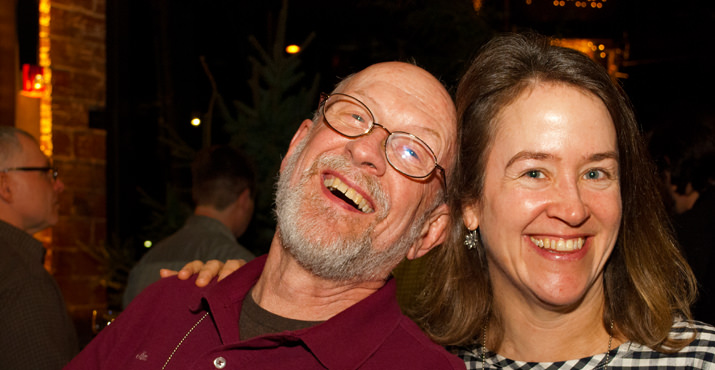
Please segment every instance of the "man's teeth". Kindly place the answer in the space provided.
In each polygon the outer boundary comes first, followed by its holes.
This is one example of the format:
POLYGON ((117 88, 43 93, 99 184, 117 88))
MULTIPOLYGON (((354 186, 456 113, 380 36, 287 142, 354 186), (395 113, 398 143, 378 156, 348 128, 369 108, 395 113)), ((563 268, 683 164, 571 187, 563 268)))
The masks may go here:
POLYGON ((360 210, 365 213, 370 213, 374 212, 373 208, 369 204, 359 193, 352 188, 349 187, 339 179, 335 177, 331 177, 324 180, 324 184, 331 192, 336 190, 342 193, 345 197, 353 202, 356 208, 360 210))
POLYGON ((530 237, 531 241, 540 248, 545 249, 553 250, 561 252, 566 252, 583 249, 582 248, 585 242, 583 238, 570 239, 566 240, 560 239, 551 239, 547 238, 541 239, 537 239, 534 237, 530 237))

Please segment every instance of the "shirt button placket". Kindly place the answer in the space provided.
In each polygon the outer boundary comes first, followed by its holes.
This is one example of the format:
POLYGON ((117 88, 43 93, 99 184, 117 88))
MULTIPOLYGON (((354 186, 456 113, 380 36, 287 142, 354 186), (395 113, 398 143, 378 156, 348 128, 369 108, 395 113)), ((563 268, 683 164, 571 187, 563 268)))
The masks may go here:
POLYGON ((227 363, 224 357, 218 357, 214 359, 213 363, 215 367, 215 368, 220 369, 226 368, 225 367, 227 363))

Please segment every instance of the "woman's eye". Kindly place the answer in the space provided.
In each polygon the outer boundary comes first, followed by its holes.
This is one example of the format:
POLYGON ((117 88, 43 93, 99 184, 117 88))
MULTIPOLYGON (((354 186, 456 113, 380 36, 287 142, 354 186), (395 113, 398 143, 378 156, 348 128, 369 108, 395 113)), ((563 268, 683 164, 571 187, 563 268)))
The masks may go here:
POLYGON ((592 180, 599 179, 603 177, 604 175, 602 171, 601 170, 593 169, 594 170, 589 170, 585 175, 586 178, 592 180))

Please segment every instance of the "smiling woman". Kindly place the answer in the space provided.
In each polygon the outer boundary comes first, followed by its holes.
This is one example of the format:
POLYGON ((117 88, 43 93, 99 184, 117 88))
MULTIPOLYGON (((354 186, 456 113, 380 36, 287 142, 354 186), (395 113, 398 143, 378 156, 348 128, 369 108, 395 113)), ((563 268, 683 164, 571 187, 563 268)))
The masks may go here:
POLYGON ((464 226, 456 225, 446 246, 433 252, 425 291, 414 315, 434 341, 453 347, 470 368, 545 368, 554 369, 679 367, 700 368, 712 366, 715 356, 715 327, 690 320, 690 305, 694 299, 695 280, 672 237, 653 175, 628 98, 601 67, 574 50, 551 45, 550 39, 534 34, 501 35, 484 46, 461 81, 456 95, 461 139, 459 161, 451 185, 453 219, 462 219, 464 226))
MULTIPOLYGON (((601 273, 617 237, 621 215, 621 204, 616 153, 616 133, 607 110, 600 100, 568 85, 542 84, 524 91, 496 117, 497 132, 486 164, 483 195, 478 201, 464 205, 464 221, 469 230, 481 229, 480 235, 486 249, 493 289, 501 292, 494 301, 501 311, 508 310, 528 311, 530 306, 550 306, 573 310, 575 314, 584 308, 576 304, 586 296, 603 290, 601 273)), ((609 335, 604 332, 604 343, 609 335)))

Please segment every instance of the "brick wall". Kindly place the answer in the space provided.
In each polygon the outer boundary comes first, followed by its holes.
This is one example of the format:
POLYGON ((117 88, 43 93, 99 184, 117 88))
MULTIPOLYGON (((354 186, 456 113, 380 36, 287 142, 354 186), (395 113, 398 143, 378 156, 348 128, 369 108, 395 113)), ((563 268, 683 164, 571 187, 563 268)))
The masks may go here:
POLYGON ((61 287, 70 312, 77 325, 81 342, 85 342, 90 337, 91 313, 93 309, 106 307, 106 292, 104 284, 105 261, 101 258, 106 240, 106 156, 105 151, 106 133, 103 128, 90 128, 89 112, 93 110, 104 110, 106 97, 106 41, 105 0, 51 0, 50 21, 50 54, 52 73, 52 127, 53 157, 60 170, 60 177, 66 186, 61 198, 60 222, 52 229, 47 264, 61 287))
POLYGON ((16 5, 14 1, 6 1, 0 0, 0 125, 12 126, 14 122, 10 118, 15 116, 15 97, 17 93, 16 78, 16 70, 18 69, 17 52, 16 20, 15 19, 16 5))

